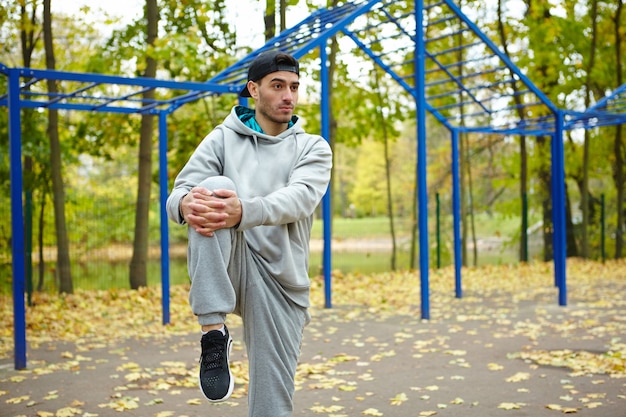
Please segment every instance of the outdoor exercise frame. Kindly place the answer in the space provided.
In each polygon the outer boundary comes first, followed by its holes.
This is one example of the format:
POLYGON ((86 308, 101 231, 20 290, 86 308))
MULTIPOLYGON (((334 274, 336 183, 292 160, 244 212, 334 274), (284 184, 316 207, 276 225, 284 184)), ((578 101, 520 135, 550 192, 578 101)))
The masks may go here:
MULTIPOLYGON (((237 93, 245 82, 247 66, 259 54, 268 50, 284 50, 299 58, 319 48, 321 79, 321 120, 323 137, 329 138, 329 83, 326 45, 331 37, 340 34, 348 38, 403 88, 415 100, 418 194, 419 260, 421 294, 421 318, 430 319, 429 289, 428 203, 426 159, 426 111, 451 132, 453 193, 452 198, 455 278, 455 296, 462 297, 461 260, 459 154, 458 143, 460 134, 473 132, 506 135, 550 136, 551 140, 553 245, 555 284, 559 289, 558 305, 567 305, 565 221, 565 177, 563 147, 563 131, 570 129, 598 127, 626 123, 626 85, 616 88, 612 93, 581 113, 557 108, 491 40, 450 0, 415 1, 412 12, 405 13, 392 6, 403 2, 395 0, 358 0, 330 9, 320 9, 206 82, 186 82, 10 67, 0 64, 0 72, 8 78, 7 93, 0 96, 0 106, 8 106, 11 191, 13 296, 14 312, 15 369, 26 368, 25 264, 21 130, 21 109, 32 108, 151 115, 158 116, 161 249, 163 323, 169 323, 169 241, 165 203, 168 193, 167 162, 167 116, 185 104, 212 95, 237 93), (141 93, 152 89, 168 90, 178 95, 165 99, 144 100, 141 93), (41 84, 54 79, 60 86, 60 93, 50 94, 41 84), (484 74, 491 74, 493 82, 485 83, 484 74), (375 30, 377 35, 367 36, 375 30)), ((324 235, 323 268, 326 307, 331 308, 331 257, 330 196, 327 192, 323 202, 324 235)))

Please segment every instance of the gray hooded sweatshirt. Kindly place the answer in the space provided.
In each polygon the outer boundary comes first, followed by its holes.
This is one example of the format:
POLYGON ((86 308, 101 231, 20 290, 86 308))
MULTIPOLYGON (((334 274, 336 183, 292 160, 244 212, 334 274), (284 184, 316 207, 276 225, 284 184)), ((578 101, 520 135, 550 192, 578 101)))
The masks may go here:
POLYGON ((236 231, 243 232, 251 253, 260 268, 278 281, 292 300, 303 307, 309 307, 308 292, 310 284, 308 273, 309 245, 313 214, 329 184, 332 159, 331 146, 320 136, 306 133, 299 118, 294 115, 289 128, 276 137, 250 129, 240 118, 249 118, 254 111, 237 105, 222 123, 204 138, 177 177, 166 205, 169 218, 180 224, 184 223, 179 212, 179 201, 195 186, 208 177, 223 175, 231 179, 236 185, 236 190, 242 206, 242 217, 236 231))

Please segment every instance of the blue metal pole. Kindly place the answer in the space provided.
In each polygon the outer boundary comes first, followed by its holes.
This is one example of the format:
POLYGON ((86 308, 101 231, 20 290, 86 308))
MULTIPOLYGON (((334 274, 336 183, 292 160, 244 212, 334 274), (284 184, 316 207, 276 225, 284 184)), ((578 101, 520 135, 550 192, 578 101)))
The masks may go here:
MULTIPOLYGON (((323 222, 323 236, 324 240, 323 257, 323 271, 325 290, 325 308, 332 308, 332 278, 331 274, 332 268, 332 253, 331 249, 332 237, 331 195, 330 184, 328 189, 322 200, 323 222)), ((330 92, 328 62, 328 58, 326 48, 326 44, 320 45, 321 73, 321 132, 323 137, 330 142, 330 92)))
POLYGON ((459 144, 459 133, 457 129, 451 130, 452 150, 452 194, 453 216, 454 251, 455 279, 455 294, 457 298, 462 298, 462 285, 461 268, 462 264, 461 237, 461 200, 460 195, 459 144))
POLYGON ((25 291, 25 249, 23 203, 22 195, 23 185, 21 135, 21 107, 19 82, 20 78, 20 73, 18 69, 8 69, 8 88, 9 134, 11 214, 12 228, 12 265, 13 275, 12 279, 14 323, 14 362, 16 370, 25 369, 27 365, 26 352, 26 324, 24 295, 25 291))
POLYGON ((421 319, 430 319, 429 296, 429 256, 428 233, 428 206, 426 156, 426 125, 425 80, 425 49, 423 27, 423 0, 415 0, 416 43, 415 62, 415 71, 417 107, 416 111, 417 125, 417 157, 418 215, 420 270, 421 294, 421 319))
POLYGON ((160 221, 161 243, 161 271, 162 293, 162 321, 164 325, 170 323, 170 269, 169 246, 169 230, 168 219, 166 209, 166 203, 168 195, 167 150, 168 146, 167 125, 167 112, 159 112, 159 174, 160 196, 160 221))
POLYGON ((552 207, 554 264, 555 282, 559 290, 559 305, 563 306, 567 305, 566 266, 566 220, 565 175, 564 156, 563 133, 563 127, 564 119, 562 111, 555 112, 555 131, 553 136, 552 157, 552 194, 553 196, 552 207))

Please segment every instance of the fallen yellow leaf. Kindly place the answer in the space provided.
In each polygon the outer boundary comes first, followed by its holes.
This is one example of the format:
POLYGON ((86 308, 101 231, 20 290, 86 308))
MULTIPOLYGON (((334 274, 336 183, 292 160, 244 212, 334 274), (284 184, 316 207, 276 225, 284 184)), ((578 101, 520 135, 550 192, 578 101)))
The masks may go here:
POLYGON ((503 369, 505 368, 501 365, 494 363, 488 363, 487 367, 488 367, 489 370, 494 371, 498 371, 503 369))
POLYGON ((187 404, 192 405, 200 405, 204 403, 203 401, 197 398, 193 399, 191 399, 187 401, 187 404))
POLYGON ((519 372, 514 375, 506 379, 507 382, 518 382, 530 379, 530 374, 526 372, 519 372))
POLYGON ((26 395, 27 396, 23 396, 11 398, 6 400, 6 403, 11 404, 18 404, 22 402, 27 401, 30 397, 26 395))
POLYGON ((82 414, 82 410, 74 407, 67 407, 59 409, 55 414, 55 417, 73 417, 73 416, 82 414))
POLYGON ((523 404, 519 403, 504 402, 499 405, 498 408, 501 409, 509 410, 520 409, 523 404))
POLYGON ((170 417, 175 415, 175 413, 171 411, 161 411, 163 412, 157 412, 159 413, 155 414, 155 417, 170 417))
POLYGON ((392 406, 393 405, 400 405, 408 400, 408 398, 406 394, 405 393, 402 393, 398 394, 390 400, 392 406))

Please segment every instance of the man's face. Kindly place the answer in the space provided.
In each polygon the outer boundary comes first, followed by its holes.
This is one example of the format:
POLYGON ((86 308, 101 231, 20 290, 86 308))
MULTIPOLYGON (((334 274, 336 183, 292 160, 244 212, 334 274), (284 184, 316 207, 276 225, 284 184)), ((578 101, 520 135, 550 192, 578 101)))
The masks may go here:
POLYGON ((292 118, 298 97, 299 81, 299 77, 296 73, 288 71, 278 71, 269 74, 264 77, 258 82, 250 83, 248 87, 252 96, 255 100, 256 118, 264 118, 268 122, 275 124, 284 124, 289 122, 292 118))

